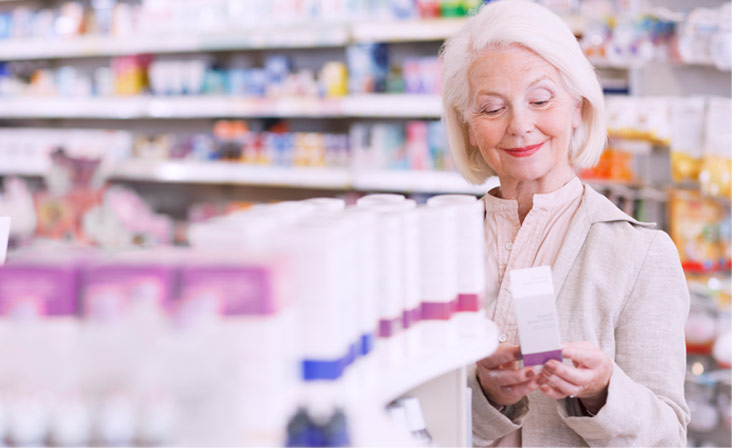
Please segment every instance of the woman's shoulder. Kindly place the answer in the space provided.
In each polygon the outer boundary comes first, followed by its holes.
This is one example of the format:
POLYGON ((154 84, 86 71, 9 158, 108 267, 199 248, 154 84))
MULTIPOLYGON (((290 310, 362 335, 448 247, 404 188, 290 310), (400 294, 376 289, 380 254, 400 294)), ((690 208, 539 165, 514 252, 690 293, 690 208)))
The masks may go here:
POLYGON ((599 223, 625 222, 641 228, 656 228, 656 223, 643 222, 630 216, 619 208, 605 196, 595 190, 590 186, 585 184, 581 203, 580 207, 589 219, 592 224, 599 223))
POLYGON ((657 224, 643 222, 629 216, 621 210, 607 198, 590 187, 585 186, 582 206, 590 223, 590 240, 602 245, 606 251, 620 253, 628 256, 632 254, 652 255, 656 253, 678 257, 674 244, 667 233, 657 228, 657 224))

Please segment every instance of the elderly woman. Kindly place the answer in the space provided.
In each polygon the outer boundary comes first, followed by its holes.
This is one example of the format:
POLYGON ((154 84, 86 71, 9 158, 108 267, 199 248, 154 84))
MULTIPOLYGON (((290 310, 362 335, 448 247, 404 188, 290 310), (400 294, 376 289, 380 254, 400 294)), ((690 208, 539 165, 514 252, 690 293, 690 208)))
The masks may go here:
POLYGON ((606 140, 603 95, 595 73, 568 27, 553 13, 534 3, 504 0, 485 5, 444 47, 444 115, 451 150, 463 177, 476 184, 496 173, 501 185, 485 195, 488 275, 486 303, 489 317, 499 326, 501 343, 495 354, 478 362, 468 381, 473 389, 473 441, 478 446, 540 445, 545 446, 684 446, 689 413, 684 397, 685 351, 683 330, 689 307, 688 290, 675 248, 668 235, 624 214, 608 200, 578 179, 574 170, 596 165, 606 140), (564 362, 549 360, 540 370, 521 366, 520 341, 507 272, 540 265, 552 266, 564 362))

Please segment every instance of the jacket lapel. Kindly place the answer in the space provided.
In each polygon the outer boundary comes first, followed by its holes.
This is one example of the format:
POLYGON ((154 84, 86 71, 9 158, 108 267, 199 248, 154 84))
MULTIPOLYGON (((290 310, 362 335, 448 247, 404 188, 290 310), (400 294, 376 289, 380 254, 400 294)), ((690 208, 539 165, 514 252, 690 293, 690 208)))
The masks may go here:
POLYGON ((576 213, 575 217, 572 221, 556 259, 552 270, 555 295, 558 297, 564 282, 573 266, 579 252, 584 243, 592 223, 586 209, 587 195, 585 192, 582 199, 582 202, 576 213))
POLYGON ((599 222, 625 221, 639 226, 652 228, 657 225, 653 223, 644 223, 636 220, 621 211, 611 201, 588 185, 584 185, 584 192, 581 203, 573 220, 570 225, 569 230, 556 259, 553 270, 553 277, 555 294, 558 297, 562 287, 571 270, 593 224, 599 222))

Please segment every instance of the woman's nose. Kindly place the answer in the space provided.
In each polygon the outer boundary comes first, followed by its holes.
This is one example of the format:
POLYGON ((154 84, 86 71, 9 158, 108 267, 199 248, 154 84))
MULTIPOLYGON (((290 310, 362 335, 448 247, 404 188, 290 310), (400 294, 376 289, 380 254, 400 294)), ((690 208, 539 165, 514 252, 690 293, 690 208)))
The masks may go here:
POLYGON ((530 131, 533 126, 532 120, 530 112, 522 108, 512 108, 510 114, 507 132, 512 135, 522 135, 530 131))

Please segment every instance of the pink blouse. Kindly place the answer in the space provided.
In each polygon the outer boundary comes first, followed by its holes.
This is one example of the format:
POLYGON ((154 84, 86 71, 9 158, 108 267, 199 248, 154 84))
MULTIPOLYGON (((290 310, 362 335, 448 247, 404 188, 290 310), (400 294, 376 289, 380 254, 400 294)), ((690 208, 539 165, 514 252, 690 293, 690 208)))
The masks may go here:
MULTIPOLYGON (((556 191, 546 194, 535 194, 533 198, 533 206, 522 223, 519 222, 518 201, 497 198, 497 188, 484 196, 486 212, 485 222, 486 242, 486 300, 488 317, 495 322, 499 330, 499 341, 511 344, 519 344, 518 331, 509 282, 510 276, 504 275, 511 270, 546 265, 552 266, 566 237, 571 222, 580 204, 583 190, 583 186, 579 178, 575 177, 556 191)), ((493 446, 521 446, 521 434, 518 430, 496 441, 493 446)))

